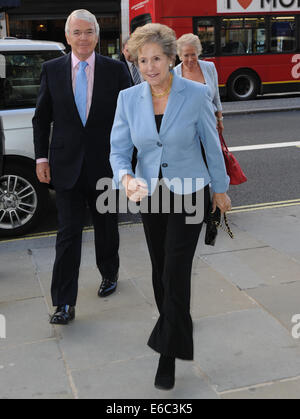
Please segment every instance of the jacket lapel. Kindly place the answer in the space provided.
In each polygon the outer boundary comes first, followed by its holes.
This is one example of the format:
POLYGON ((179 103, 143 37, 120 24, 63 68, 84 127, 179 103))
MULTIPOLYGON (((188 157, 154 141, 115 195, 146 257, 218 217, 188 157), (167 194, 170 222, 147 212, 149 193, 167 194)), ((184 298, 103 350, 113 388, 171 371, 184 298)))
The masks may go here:
POLYGON ((90 121, 96 118, 97 120, 99 111, 103 105, 103 101, 101 100, 101 96, 100 92, 107 87, 106 76, 106 69, 101 59, 101 55, 95 53, 95 60, 94 77, 93 88, 92 99, 88 117, 86 123, 86 127, 90 121))
POLYGON ((146 81, 140 85, 142 91, 139 99, 136 104, 136 110, 137 114, 141 114, 141 109, 142 111, 143 118, 141 118, 141 122, 143 125, 142 129, 153 138, 157 139, 158 141, 159 137, 157 130, 154 113, 152 98, 151 90, 149 85, 146 81))
POLYGON ((162 122, 160 133, 160 135, 164 135, 164 134, 172 124, 176 118, 185 100, 185 96, 183 92, 185 88, 182 78, 179 77, 174 74, 172 90, 171 90, 168 102, 162 122))
POLYGON ((147 123, 148 124, 147 128, 143 127, 150 133, 153 138, 158 138, 164 134, 172 124, 176 118, 185 100, 185 96, 183 93, 185 87, 182 79, 174 74, 173 84, 172 88, 162 122, 160 133, 159 135, 157 131, 154 113, 153 106, 151 91, 149 84, 146 82, 142 84, 142 90, 141 94, 140 99, 137 103, 137 112, 140 112, 143 108, 143 124, 147 123))

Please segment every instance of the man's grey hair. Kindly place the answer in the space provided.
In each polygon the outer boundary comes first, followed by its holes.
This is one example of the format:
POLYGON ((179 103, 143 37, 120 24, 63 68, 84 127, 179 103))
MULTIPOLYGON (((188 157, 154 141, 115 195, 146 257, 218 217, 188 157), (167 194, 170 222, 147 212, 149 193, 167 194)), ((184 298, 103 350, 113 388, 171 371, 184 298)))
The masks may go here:
POLYGON ((127 44, 130 38, 130 36, 125 37, 122 41, 122 49, 124 49, 126 44, 127 44))
POLYGON ((75 18, 87 21, 88 22, 93 23, 95 27, 96 35, 99 36, 100 29, 96 17, 92 13, 87 10, 83 9, 79 9, 72 12, 68 17, 65 26, 65 31, 68 35, 69 33, 69 25, 72 18, 75 18))

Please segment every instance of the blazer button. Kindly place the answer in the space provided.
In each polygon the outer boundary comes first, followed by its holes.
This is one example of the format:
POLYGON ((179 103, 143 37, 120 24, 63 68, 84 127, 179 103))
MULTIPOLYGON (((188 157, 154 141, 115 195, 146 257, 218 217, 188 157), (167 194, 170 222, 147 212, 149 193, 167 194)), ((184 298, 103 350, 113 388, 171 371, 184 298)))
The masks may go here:
POLYGON ((165 168, 169 166, 168 165, 167 163, 163 163, 162 166, 163 167, 165 168))
POLYGON ((161 142, 157 142, 157 146, 160 147, 162 147, 162 143, 161 142))

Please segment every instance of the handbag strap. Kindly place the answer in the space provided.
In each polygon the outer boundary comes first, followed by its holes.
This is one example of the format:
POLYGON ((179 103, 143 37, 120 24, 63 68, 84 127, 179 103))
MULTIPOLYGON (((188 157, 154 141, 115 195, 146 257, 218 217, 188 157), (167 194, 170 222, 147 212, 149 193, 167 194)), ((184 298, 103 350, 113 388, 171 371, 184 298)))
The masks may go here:
POLYGON ((219 134, 220 141, 221 143, 222 149, 223 149, 227 150, 225 151, 228 152, 228 148, 225 142, 223 135, 220 133, 219 134))
POLYGON ((225 228, 222 222, 222 217, 219 223, 219 221, 215 221, 213 222, 216 226, 220 228, 224 231, 233 239, 234 237, 234 235, 230 228, 227 217, 226 213, 223 213, 224 220, 225 226, 225 228))

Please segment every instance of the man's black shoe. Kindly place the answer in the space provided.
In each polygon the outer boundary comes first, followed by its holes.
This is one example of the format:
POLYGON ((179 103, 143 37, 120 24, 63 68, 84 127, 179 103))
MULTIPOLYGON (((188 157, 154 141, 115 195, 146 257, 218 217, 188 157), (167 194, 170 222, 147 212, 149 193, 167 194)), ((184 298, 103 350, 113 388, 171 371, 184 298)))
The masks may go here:
POLYGON ((115 292, 115 291, 117 287, 118 274, 112 279, 104 278, 103 276, 102 281, 102 282, 99 289, 98 294, 99 297, 105 297, 115 292))
POLYGON ((61 305, 59 306, 58 306, 55 312, 51 317, 50 320, 50 324, 61 325, 65 325, 67 324, 75 318, 75 307, 73 306, 65 305, 61 305))

